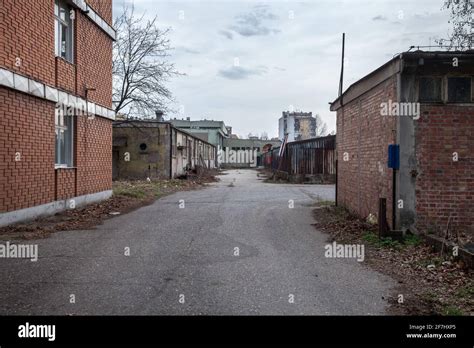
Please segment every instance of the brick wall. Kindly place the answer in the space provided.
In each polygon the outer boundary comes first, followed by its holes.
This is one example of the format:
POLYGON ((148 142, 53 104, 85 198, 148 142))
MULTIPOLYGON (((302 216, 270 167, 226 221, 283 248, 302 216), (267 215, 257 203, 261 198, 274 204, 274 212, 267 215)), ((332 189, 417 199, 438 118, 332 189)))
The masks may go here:
POLYGON ((417 227, 425 231, 431 230, 439 232, 446 228, 449 216, 451 215, 451 232, 458 231, 474 234, 474 121, 474 106, 438 105, 422 105, 421 112, 421 117, 416 123, 416 154, 418 175, 416 179, 416 197, 417 227), (453 152, 458 152, 459 159, 457 162, 453 161, 453 152))
POLYGON ((0 0, 0 50, 0 65, 11 70, 17 71, 27 76, 44 82, 54 86, 55 82, 54 26, 54 0, 40 1, 16 0, 0 0), (21 58, 21 64, 19 67, 15 65, 17 58, 21 58))
POLYGON ((78 179, 77 178, 78 191, 78 195, 82 195, 93 192, 98 192, 112 189, 112 123, 110 120, 98 117, 91 119, 84 117, 78 117, 76 120, 76 143, 75 154, 78 179))
POLYGON ((55 60, 56 68, 56 74, 55 72, 56 80, 56 87, 63 90, 73 94, 77 94, 76 87, 76 65, 73 64, 57 56, 55 60))
POLYGON ((8 89, 0 86, 0 212, 6 212, 25 208, 75 196, 112 189, 112 121, 98 117, 92 119, 82 116, 75 118, 75 168, 59 169, 54 168, 55 137, 54 132, 54 103, 8 89), (15 161, 16 153, 20 153, 20 161, 15 161))
POLYGON ((57 200, 71 198, 76 196, 76 170, 75 168, 61 168, 56 170, 56 195, 55 199, 57 200))
MULTIPOLYGON (((112 121, 97 116, 91 120, 84 116, 75 117, 74 156, 74 168, 55 169, 55 129, 54 125, 55 103, 0 86, 0 212, 7 212, 43 204, 62 199, 112 189, 112 121), (21 156, 19 161, 14 161, 17 151, 21 156)), ((74 24, 74 63, 55 57, 54 46, 54 0, 0 0, 0 67, 7 69, 84 98, 86 87, 96 89, 89 92, 88 100, 110 108, 112 104, 112 40, 77 9, 74 24), (17 67, 17 57, 21 63, 17 67)), ((110 25, 112 18, 112 0, 91 1, 89 3, 110 25)))
POLYGON ((387 167, 387 152, 388 146, 394 139, 396 127, 396 117, 382 116, 380 112, 380 104, 389 100, 395 101, 397 97, 396 92, 396 78, 392 77, 356 99, 345 105, 337 111, 337 135, 336 139, 338 163, 338 203, 362 217, 366 217, 371 213, 378 216, 378 198, 387 198, 387 220, 391 227, 392 219, 392 172, 387 167), (348 154, 348 160, 344 161, 344 153, 348 154))
MULTIPOLYGON (((77 9, 74 24, 74 64, 55 58, 54 41, 54 0, 0 0, 0 62, 0 66, 58 88, 71 92, 85 98, 85 88, 95 88, 89 94, 89 100, 109 108, 112 106, 112 40, 94 23, 77 9), (16 66, 17 58, 21 59, 21 64, 16 66)), ((87 1, 111 26, 112 23, 112 0, 87 1)))
POLYGON ((112 107, 112 40, 99 28, 91 23, 89 19, 84 16, 78 16, 76 22, 76 49, 75 53, 77 69, 77 92, 81 97, 85 98, 86 88, 94 88, 95 90, 89 92, 88 97, 91 100, 103 106, 110 108, 112 107))
POLYGON ((40 99, 0 87, 0 211, 11 211, 54 201, 55 191, 54 146, 55 142, 54 131, 54 104, 40 99), (15 161, 15 155, 18 151, 21 157, 19 161, 15 161))
POLYGON ((110 25, 112 25, 112 1, 110 0, 87 0, 87 3, 110 25))

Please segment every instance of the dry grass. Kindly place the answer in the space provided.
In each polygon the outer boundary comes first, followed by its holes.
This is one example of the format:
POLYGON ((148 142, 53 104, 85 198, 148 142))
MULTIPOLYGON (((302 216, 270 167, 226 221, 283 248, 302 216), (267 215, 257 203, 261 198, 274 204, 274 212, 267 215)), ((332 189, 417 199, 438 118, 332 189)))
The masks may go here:
POLYGON ((216 181, 213 173, 197 177, 193 177, 186 180, 177 179, 169 180, 153 180, 149 182, 145 180, 123 181, 117 181, 113 182, 113 196, 107 200, 97 203, 92 204, 79 208, 67 210, 48 217, 40 218, 33 221, 17 224, 0 228, 0 240, 28 239, 47 238, 51 233, 68 230, 80 230, 93 229, 107 219, 112 218, 117 215, 124 214, 146 205, 150 204, 160 197, 179 191, 197 189, 204 186, 206 183, 216 181))
POLYGON ((473 271, 463 268, 462 264, 451 258, 441 258, 438 253, 433 252, 432 248, 423 244, 420 238, 412 235, 399 242, 389 238, 379 239, 377 233, 377 227, 355 217, 342 208, 322 202, 315 207, 314 214, 316 221, 315 226, 318 230, 328 233, 330 241, 336 240, 338 243, 365 244, 365 264, 374 269, 390 276, 399 282, 393 294, 388 300, 391 305, 390 313, 399 315, 474 315, 474 290, 473 271), (398 294, 403 294, 404 303, 398 303, 398 294))

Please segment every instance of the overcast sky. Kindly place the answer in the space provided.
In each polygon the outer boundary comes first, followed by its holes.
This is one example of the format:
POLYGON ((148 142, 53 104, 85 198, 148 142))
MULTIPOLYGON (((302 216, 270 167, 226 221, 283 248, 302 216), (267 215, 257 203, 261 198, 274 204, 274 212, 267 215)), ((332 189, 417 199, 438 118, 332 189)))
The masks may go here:
MULTIPOLYGON (((342 32, 346 32, 346 57, 344 81, 344 89, 390 59, 396 54, 408 50, 411 45, 433 45, 436 37, 445 37, 450 27, 448 21, 448 11, 442 10, 443 0, 372 1, 350 0, 343 1, 329 0, 298 1, 284 0, 263 1, 223 0, 206 1, 188 0, 133 0, 136 12, 151 17, 158 16, 159 27, 173 29, 169 37, 174 48, 171 59, 179 71, 187 75, 170 80, 169 86, 177 103, 173 106, 178 112, 167 117, 222 120, 233 128, 234 133, 245 136, 249 133, 260 134, 264 131, 271 137, 278 136, 278 119, 283 111, 291 109, 313 112, 320 115, 330 131, 335 130, 335 113, 329 111, 328 103, 337 97, 340 69, 341 41, 342 32)), ((124 0, 114 0, 114 17, 122 11, 124 0)))

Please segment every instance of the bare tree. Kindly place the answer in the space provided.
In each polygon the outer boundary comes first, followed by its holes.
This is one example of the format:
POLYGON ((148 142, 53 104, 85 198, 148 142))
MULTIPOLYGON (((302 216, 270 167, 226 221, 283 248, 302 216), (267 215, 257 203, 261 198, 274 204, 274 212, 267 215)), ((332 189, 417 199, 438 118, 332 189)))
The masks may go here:
POLYGON ((113 101, 116 112, 131 117, 141 118, 154 113, 158 110, 168 111, 167 102, 172 101, 172 94, 165 84, 170 77, 177 74, 172 63, 167 60, 171 48, 167 37, 170 29, 161 30, 157 26, 157 17, 145 22, 143 16, 139 17, 135 16, 133 4, 131 7, 124 7, 123 13, 115 20, 114 26, 117 32, 113 53, 113 101))
POLYGON ((248 139, 256 137, 258 138, 258 133, 254 134, 251 132, 249 134, 248 132, 247 139, 248 139))
POLYGON ((268 140, 268 133, 266 132, 262 132, 260 138, 260 140, 268 140))
POLYGON ((473 20, 474 16, 474 2, 471 0, 445 0, 443 8, 451 11, 450 20, 449 22, 453 24, 453 29, 451 33, 449 33, 449 38, 436 40, 437 43, 441 46, 446 46, 450 49, 467 50, 473 48, 474 24, 473 20))
POLYGON ((315 130, 316 134, 316 137, 321 137, 327 135, 327 126, 326 124, 318 114, 317 114, 314 116, 316 120, 315 130))

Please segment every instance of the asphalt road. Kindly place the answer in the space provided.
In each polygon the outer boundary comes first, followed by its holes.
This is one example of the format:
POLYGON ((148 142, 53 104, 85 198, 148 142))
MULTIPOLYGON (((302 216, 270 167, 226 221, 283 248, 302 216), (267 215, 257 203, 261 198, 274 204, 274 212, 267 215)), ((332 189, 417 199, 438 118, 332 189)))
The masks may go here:
POLYGON ((201 190, 175 193, 133 212, 110 219, 94 230, 59 232, 47 239, 22 242, 38 244, 39 258, 37 262, 23 259, 0 259, 0 314, 23 314, 144 315, 151 314, 190 315, 212 314, 219 315, 287 314, 347 315, 383 314, 387 306, 385 299, 395 284, 391 279, 373 271, 354 259, 328 258, 324 256, 327 237, 312 226, 311 206, 316 199, 330 200, 334 198, 334 187, 325 185, 267 184, 260 180, 254 170, 236 170, 220 177, 221 181, 201 190))

